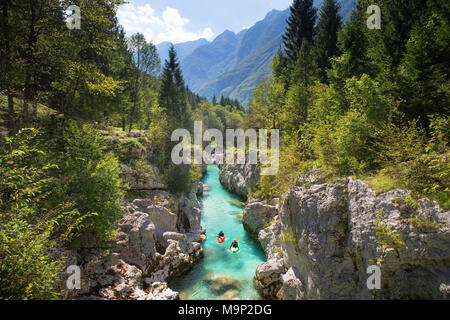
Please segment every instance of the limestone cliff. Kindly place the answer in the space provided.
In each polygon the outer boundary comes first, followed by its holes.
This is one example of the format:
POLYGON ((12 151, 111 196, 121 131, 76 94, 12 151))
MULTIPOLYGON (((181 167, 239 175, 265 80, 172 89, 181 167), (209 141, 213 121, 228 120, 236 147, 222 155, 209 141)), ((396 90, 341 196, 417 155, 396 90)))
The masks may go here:
POLYGON ((331 183, 318 184, 307 187, 295 187, 284 194, 276 212, 273 206, 260 202, 251 201, 244 213, 244 223, 255 235, 258 230, 258 238, 269 260, 257 268, 255 282, 265 297, 275 299, 437 299, 448 298, 450 279, 450 212, 443 212, 435 202, 428 199, 413 200, 410 191, 394 190, 378 195, 362 181, 349 178, 331 183), (368 277, 367 268, 375 264, 381 268, 381 288, 369 290, 367 284, 368 277))
POLYGON ((220 166, 220 173, 219 178, 221 183, 228 191, 236 194, 244 198, 247 198, 249 192, 256 184, 260 178, 260 170, 259 166, 247 164, 243 165, 231 164, 225 164, 220 166))

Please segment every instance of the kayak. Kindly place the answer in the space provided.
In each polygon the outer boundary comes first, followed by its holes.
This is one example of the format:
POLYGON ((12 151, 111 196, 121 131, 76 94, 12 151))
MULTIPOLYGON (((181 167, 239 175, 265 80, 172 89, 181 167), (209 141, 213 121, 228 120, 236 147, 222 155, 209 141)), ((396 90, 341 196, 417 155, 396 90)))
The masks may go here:
POLYGON ((231 250, 232 253, 235 253, 239 251, 239 247, 232 247, 231 250))
POLYGON ((224 242, 225 238, 226 237, 223 237, 217 236, 217 241, 219 244, 224 242))

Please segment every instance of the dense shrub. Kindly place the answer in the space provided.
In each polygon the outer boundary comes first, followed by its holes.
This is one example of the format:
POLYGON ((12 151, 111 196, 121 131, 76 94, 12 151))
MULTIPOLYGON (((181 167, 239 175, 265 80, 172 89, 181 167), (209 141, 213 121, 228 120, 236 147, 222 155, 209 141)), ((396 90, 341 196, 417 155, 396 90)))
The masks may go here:
POLYGON ((62 261, 57 261, 50 250, 58 244, 60 239, 53 237, 56 225, 71 215, 69 213, 64 213, 62 208, 41 208, 42 203, 48 195, 48 189, 53 180, 50 175, 49 170, 54 164, 46 161, 47 154, 36 146, 38 131, 31 129, 21 130, 15 137, 5 140, 0 145, 0 268, 0 299, 46 299, 57 298, 61 295, 56 288, 60 280, 58 276, 62 270, 62 261))
POLYGON ((90 246, 100 246, 106 243, 111 238, 115 222, 121 214, 121 206, 123 202, 124 194, 121 188, 120 169, 118 161, 112 152, 106 152, 103 139, 96 129, 91 125, 74 122, 68 122, 61 130, 61 134, 55 143, 56 147, 53 151, 58 164, 58 169, 55 173, 57 180, 52 189, 52 199, 54 203, 72 203, 78 214, 78 218, 83 220, 81 230, 72 243, 75 247, 90 246))

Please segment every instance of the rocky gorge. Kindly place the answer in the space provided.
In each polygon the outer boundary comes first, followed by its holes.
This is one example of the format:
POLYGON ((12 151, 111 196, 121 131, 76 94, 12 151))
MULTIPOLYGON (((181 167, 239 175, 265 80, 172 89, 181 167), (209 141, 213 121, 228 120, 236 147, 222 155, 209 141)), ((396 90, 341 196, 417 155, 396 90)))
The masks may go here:
MULTIPOLYGON (((201 216, 200 203, 197 196, 203 192, 203 185, 194 185, 191 193, 176 196, 168 192, 156 168, 144 159, 150 158, 151 148, 142 133, 115 134, 111 137, 110 133, 103 132, 105 139, 109 140, 111 148, 121 158, 122 179, 127 189, 126 204, 123 208, 123 215, 117 223, 115 238, 108 248, 93 248, 80 254, 73 251, 65 252, 66 264, 81 266, 81 285, 79 289, 66 291, 66 299, 147 300, 170 300, 179 299, 179 294, 167 287, 167 283, 171 278, 181 275, 192 267, 195 262, 204 255, 201 243, 205 229, 201 227, 201 216)), ((206 166, 201 171, 205 172, 206 166)))
MULTIPOLYGON (((299 177, 297 185, 288 191, 279 199, 274 199, 269 203, 256 199, 250 199, 244 211, 243 218, 244 227, 259 241, 267 256, 267 261, 257 267, 254 280, 262 295, 268 299, 292 300, 297 299, 447 299, 450 292, 450 212, 443 211, 436 202, 426 198, 415 199, 410 191, 397 189, 378 194, 363 181, 351 178, 337 180, 330 183, 325 182, 327 174, 312 172, 299 177), (376 265, 381 272, 381 288, 370 290, 367 284, 369 278, 368 267, 376 265)), ((227 189, 244 191, 249 182, 244 180, 251 168, 223 166, 221 170, 221 181, 227 189)))
POLYGON ((165 191, 150 191, 145 199, 135 199, 124 208, 125 213, 118 223, 117 241, 108 250, 94 249, 83 259, 87 263, 80 262, 80 258, 72 259, 72 263, 81 264, 81 289, 71 293, 72 298, 83 299, 108 299, 169 300, 178 299, 178 294, 167 287, 167 281, 173 277, 177 276, 190 269, 195 262, 204 255, 201 244, 201 235, 206 231, 200 227, 200 207, 196 195, 192 192, 189 197, 183 196, 177 198, 165 191))

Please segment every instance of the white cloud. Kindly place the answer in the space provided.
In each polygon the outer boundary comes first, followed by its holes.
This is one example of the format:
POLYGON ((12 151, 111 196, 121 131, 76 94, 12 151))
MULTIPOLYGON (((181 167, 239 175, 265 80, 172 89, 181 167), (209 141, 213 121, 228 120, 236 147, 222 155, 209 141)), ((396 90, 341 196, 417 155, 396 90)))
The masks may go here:
POLYGON ((165 41, 169 41, 173 43, 177 43, 196 40, 202 38, 210 40, 215 36, 211 28, 206 28, 199 32, 190 32, 185 29, 190 20, 181 16, 177 9, 173 8, 168 8, 163 12, 161 17, 156 16, 154 9, 148 4, 135 7, 133 4, 129 3, 119 7, 117 15, 120 23, 124 28, 128 35, 140 32, 146 37, 147 41, 152 41, 158 43, 165 41))

